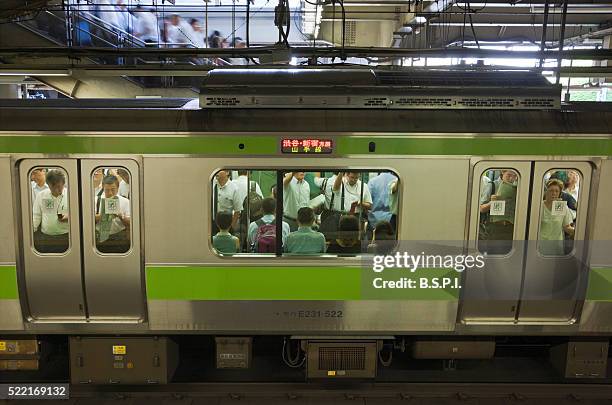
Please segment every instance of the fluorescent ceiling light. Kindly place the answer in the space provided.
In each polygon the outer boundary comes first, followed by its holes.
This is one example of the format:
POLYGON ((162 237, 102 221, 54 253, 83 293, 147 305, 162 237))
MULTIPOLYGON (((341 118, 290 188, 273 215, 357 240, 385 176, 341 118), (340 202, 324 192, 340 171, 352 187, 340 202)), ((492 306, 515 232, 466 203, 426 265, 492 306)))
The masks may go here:
POLYGON ((54 70, 32 69, 18 69, 4 68, 0 65, 0 76, 63 76, 65 77, 73 75, 71 70, 54 70))

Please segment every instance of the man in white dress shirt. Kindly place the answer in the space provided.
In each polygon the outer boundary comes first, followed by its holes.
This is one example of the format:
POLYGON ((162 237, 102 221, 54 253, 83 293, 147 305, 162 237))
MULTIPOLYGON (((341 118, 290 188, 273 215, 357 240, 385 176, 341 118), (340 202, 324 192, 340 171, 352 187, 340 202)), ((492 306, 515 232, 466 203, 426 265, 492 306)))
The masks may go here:
POLYGON ((41 253, 62 253, 68 250, 69 242, 68 192, 65 187, 66 181, 65 175, 62 171, 53 169, 46 174, 46 181, 48 188, 38 193, 35 200, 33 210, 33 219, 34 245, 37 251, 41 253))
MULTIPOLYGON (((355 172, 349 172, 345 173, 341 173, 335 178, 333 186, 334 198, 334 205, 333 210, 347 212, 351 214, 356 214, 360 213, 362 209, 367 210, 372 209, 372 199, 368 185, 364 183, 362 192, 362 182, 359 178, 359 173, 355 172), (342 210, 342 194, 344 194, 344 206, 342 210)), ((362 216, 367 218, 367 213, 362 216)))
POLYGON ((154 46, 160 42, 161 42, 159 22, 154 8, 150 8, 146 9, 139 4, 136 9, 137 13, 136 14, 137 20, 136 22, 135 35, 147 44, 147 46, 154 46))
POLYGON ((42 191, 50 189, 46 182, 46 170, 43 168, 37 168, 32 170, 31 174, 32 196, 32 206, 36 200, 37 195, 42 191))
POLYGON ((240 199, 237 185, 229 177, 230 175, 228 170, 221 170, 216 175, 215 181, 213 184, 213 236, 218 230, 214 221, 218 212, 228 212, 232 214, 232 229, 237 229, 238 223, 242 209, 243 203, 240 199))
POLYGON ((304 180, 305 172, 288 172, 283 179, 283 213, 284 219, 290 226, 292 232, 298 229, 297 218, 297 213, 300 208, 307 207, 309 206, 310 198, 310 185, 304 180))
POLYGON ((113 175, 108 175, 102 180, 103 194, 96 197, 95 207, 96 207, 95 217, 96 227, 96 244, 99 251, 103 253, 124 253, 128 251, 130 247, 130 228, 131 218, 130 201, 126 198, 118 194, 119 188, 119 181, 117 177, 113 175))

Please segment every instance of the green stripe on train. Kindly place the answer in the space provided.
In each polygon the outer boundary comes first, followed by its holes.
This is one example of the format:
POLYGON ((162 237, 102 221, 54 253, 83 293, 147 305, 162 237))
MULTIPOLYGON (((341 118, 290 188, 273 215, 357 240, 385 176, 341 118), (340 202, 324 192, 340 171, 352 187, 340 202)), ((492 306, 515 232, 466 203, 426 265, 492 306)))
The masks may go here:
POLYGON ((612 268, 591 268, 589 278, 589 283, 586 296, 587 300, 596 301, 612 301, 612 268))
MULTIPOLYGON (((238 155, 274 155, 279 153, 280 138, 276 136, 239 135, 213 136, 196 135, 188 136, 177 135, 173 136, 86 136, 72 135, 68 136, 52 135, 37 136, 29 135, 0 136, 0 153, 58 153, 67 154, 74 153, 169 154, 238 155)), ((569 135, 562 138, 537 138, 481 137, 470 138, 452 137, 420 137, 409 134, 399 136, 371 137, 350 136, 338 137, 335 152, 341 155, 367 154, 404 155, 546 155, 561 156, 565 155, 612 156, 612 138, 580 138, 569 135), (376 142, 376 149, 374 153, 369 152, 369 144, 372 140, 376 142)))
POLYGON ((17 281, 16 266, 0 266, 0 299, 18 299, 18 290, 17 281))
MULTIPOLYGON (((372 280, 376 277, 384 277, 391 280, 401 277, 393 272, 374 273, 373 270, 356 267, 217 267, 175 266, 147 266, 146 271, 147 293, 148 299, 169 300, 363 300, 374 299, 415 300, 458 300, 458 289, 449 288, 425 289, 420 288, 408 289, 375 289, 372 285, 372 280)), ((447 277, 453 280, 459 276, 454 270, 442 269, 425 269, 420 274, 407 272, 401 276, 418 279, 422 277, 429 279, 447 277)))

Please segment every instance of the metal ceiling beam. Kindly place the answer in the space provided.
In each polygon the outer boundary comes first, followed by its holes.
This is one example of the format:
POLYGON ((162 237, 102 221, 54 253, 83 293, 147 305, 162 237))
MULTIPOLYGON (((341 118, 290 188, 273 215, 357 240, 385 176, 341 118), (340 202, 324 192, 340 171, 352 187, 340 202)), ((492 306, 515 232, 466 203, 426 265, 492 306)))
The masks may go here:
MULTIPOLYGON (((76 78, 117 77, 127 76, 136 77, 144 76, 161 77, 205 77, 213 67, 195 69, 194 67, 158 68, 119 66, 108 66, 94 65, 69 69, 65 66, 49 66, 43 73, 34 66, 14 66, 9 70, 0 65, 0 78, 4 77, 11 78, 16 76, 9 76, 19 73, 19 77, 30 76, 45 77, 45 75, 54 76, 71 76, 76 78)), ((565 66, 560 68, 552 67, 535 68, 531 69, 502 66, 485 66, 476 68, 482 72, 493 71, 527 71, 560 72, 562 76, 583 77, 612 77, 612 66, 591 66, 587 67, 565 66)), ((449 65, 451 66, 436 66, 430 68, 436 70, 475 70, 474 66, 449 65)), ((299 69, 327 69, 323 65, 299 69)), ((277 69, 295 69, 295 66, 278 66, 277 69)), ((363 69, 368 67, 362 66, 352 66, 347 69, 363 69)), ((420 69, 403 68, 407 71, 420 69)), ((236 66, 237 69, 244 69, 244 66, 236 66)), ((384 66, 376 68, 384 71, 384 66)), ((249 67, 249 69, 259 69, 256 67, 249 67)), ((223 66, 223 69, 232 68, 223 66)))
MULTIPOLYGON (((339 57, 342 52, 348 57, 435 57, 509 58, 538 59, 542 56, 546 59, 556 59, 559 55, 562 59, 587 60, 612 60, 612 49, 575 49, 558 52, 553 50, 539 51, 510 51, 462 48, 405 49, 373 47, 296 47, 289 49, 292 57, 339 57)), ((80 57, 91 57, 134 56, 149 57, 152 62, 157 58, 164 59, 158 63, 150 62, 157 68, 167 66, 164 58, 181 57, 259 57, 273 54, 280 51, 278 47, 224 48, 168 48, 164 49, 148 48, 72 48, 56 47, 34 48, 6 48, 0 48, 0 57, 15 56, 24 56, 41 58, 48 57, 65 57, 72 61, 78 61, 80 57)), ((75 63, 69 66, 77 67, 79 63, 75 63)))

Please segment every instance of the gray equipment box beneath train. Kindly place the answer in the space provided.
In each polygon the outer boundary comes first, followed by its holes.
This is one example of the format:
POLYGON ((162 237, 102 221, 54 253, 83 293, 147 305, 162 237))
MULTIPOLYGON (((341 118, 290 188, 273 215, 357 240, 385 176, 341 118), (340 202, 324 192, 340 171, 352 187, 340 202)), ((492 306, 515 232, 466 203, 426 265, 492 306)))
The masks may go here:
POLYGON ((602 341, 600 342, 571 342, 553 347, 550 351, 550 359, 555 368, 566 378, 606 378, 609 341, 602 341))
POLYGON ((216 368, 250 368, 252 349, 252 338, 248 337, 215 337, 216 347, 216 368))
POLYGON ((128 338, 114 337, 110 338, 102 337, 70 337, 70 357, 71 383, 76 384, 88 383, 93 384, 168 384, 178 364, 178 347, 173 341, 165 337, 154 337, 128 338))
POLYGON ((415 341, 412 347, 412 354, 415 359, 442 359, 446 360, 459 359, 489 359, 494 356, 495 348, 495 341, 415 341))
POLYGON ((308 341, 306 346, 307 358, 307 378, 376 378, 379 346, 378 341, 355 341, 351 342, 341 341, 308 341))

